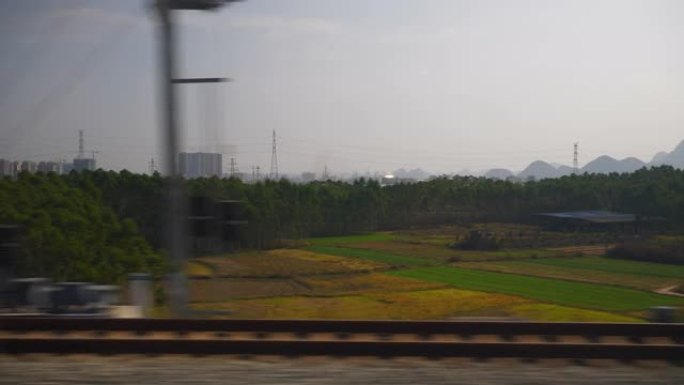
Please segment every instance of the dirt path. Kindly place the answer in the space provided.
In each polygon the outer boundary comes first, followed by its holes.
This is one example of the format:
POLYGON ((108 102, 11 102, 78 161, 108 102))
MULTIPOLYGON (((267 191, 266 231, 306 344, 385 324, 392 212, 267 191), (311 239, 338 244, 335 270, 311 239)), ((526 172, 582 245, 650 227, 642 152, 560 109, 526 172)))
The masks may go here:
POLYGON ((549 249, 573 255, 576 254, 580 254, 588 256, 600 256, 604 255, 607 249, 615 246, 611 244, 607 246, 605 245, 590 245, 574 246, 570 246, 554 248, 549 249))
POLYGON ((674 286, 669 286, 664 288, 658 289, 654 291, 656 293, 666 295, 681 297, 684 297, 684 293, 682 293, 675 291, 675 290, 679 288, 680 285, 672 285, 674 286))

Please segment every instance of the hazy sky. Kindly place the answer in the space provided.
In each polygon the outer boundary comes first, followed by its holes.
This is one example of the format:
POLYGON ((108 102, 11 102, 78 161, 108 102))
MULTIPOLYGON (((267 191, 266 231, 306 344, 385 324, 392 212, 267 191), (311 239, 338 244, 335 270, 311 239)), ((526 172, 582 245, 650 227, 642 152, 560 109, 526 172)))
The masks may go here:
MULTIPOLYGON (((280 172, 322 171, 325 164, 332 173, 378 171, 420 167, 434 174, 502 167, 520 170, 536 158, 571 165, 573 142, 580 142, 580 166, 602 153, 618 158, 633 155, 647 161, 659 150, 669 151, 684 138, 684 1, 577 0, 567 1, 539 0, 250 0, 213 12, 186 12, 179 16, 181 77, 226 76, 235 80, 224 85, 181 85, 186 151, 218 149, 235 158, 242 172, 257 164, 266 172, 270 164, 272 129, 277 131, 280 172)), ((156 20, 146 0, 0 0, 0 158, 41 160, 70 159, 76 155, 78 129, 86 130, 86 149, 100 151, 97 162, 104 168, 146 171, 151 157, 160 163, 156 20)))

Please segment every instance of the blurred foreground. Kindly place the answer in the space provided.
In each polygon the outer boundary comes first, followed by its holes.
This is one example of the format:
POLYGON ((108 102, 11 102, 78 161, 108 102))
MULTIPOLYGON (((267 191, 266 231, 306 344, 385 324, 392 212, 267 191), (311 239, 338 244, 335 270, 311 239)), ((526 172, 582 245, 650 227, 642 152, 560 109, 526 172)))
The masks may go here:
POLYGON ((417 359, 397 359, 387 360, 375 359, 303 358, 299 359, 264 357, 257 358, 193 357, 173 357, 117 356, 113 357, 28 355, 23 357, 0 356, 0 384, 128 384, 133 383, 156 384, 336 384, 364 383, 369 384, 583 384, 590 382, 598 384, 684 384, 684 368, 661 362, 642 362, 626 364, 610 360, 576 362, 565 360, 543 360, 536 362, 523 362, 512 359, 498 359, 481 362, 468 359, 447 359, 436 361, 417 359))

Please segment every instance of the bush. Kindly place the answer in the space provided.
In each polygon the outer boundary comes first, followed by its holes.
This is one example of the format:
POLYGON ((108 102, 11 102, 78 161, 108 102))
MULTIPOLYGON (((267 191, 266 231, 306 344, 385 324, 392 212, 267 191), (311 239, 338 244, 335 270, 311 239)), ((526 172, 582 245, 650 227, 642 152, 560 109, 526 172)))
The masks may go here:
POLYGON ((495 237, 493 233, 487 233, 476 230, 471 230, 462 242, 452 243, 449 247, 464 250, 477 250, 492 251, 500 249, 501 241, 495 237))
POLYGON ((606 255, 612 258, 624 259, 648 262, 664 263, 669 264, 684 265, 684 249, 681 245, 670 243, 671 244, 643 242, 632 242, 620 244, 609 250, 606 255))

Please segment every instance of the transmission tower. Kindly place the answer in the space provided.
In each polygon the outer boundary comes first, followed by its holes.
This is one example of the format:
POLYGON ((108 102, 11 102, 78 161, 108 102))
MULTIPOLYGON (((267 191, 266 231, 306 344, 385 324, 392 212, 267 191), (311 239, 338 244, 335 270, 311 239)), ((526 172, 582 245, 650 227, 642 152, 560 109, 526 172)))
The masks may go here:
POLYGON ((84 152, 84 135, 83 130, 79 130, 79 136, 78 153, 78 157, 79 159, 83 159, 85 157, 84 152))
POLYGON ((278 165, 277 154, 276 133, 274 129, 273 131, 272 142, 272 150, 270 170, 269 177, 271 179, 278 179, 278 165))
POLYGON ((150 175, 154 174, 154 173, 156 170, 155 166, 155 162, 154 158, 151 158, 149 162, 149 171, 150 175))
POLYGON ((231 177, 235 177, 236 171, 236 166, 235 159, 236 158, 232 157, 230 159, 230 175, 231 177))
POLYGON ((575 174, 575 176, 578 172, 578 142, 576 142, 574 143, 573 162, 573 174, 575 174))

